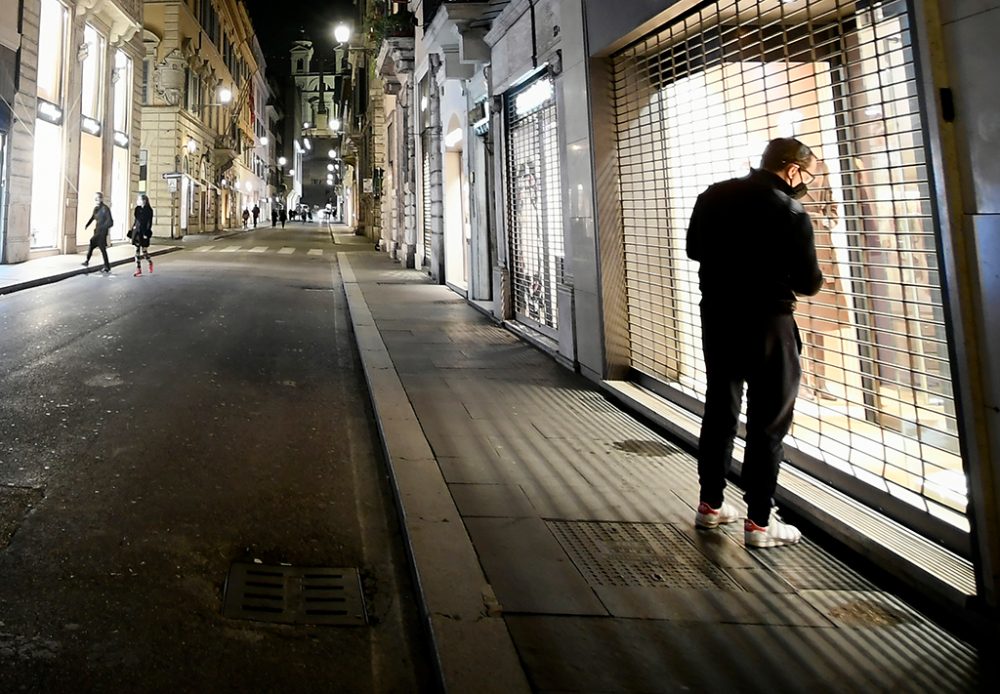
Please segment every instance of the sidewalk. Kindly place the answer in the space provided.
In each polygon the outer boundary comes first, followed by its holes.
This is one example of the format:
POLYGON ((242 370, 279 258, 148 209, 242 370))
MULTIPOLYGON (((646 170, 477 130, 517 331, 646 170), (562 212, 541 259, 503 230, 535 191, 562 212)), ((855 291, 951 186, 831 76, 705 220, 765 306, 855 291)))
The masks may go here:
MULTIPOLYGON (((62 280, 77 275, 98 272, 103 268, 103 262, 100 252, 96 250, 89 267, 83 267, 82 263, 85 258, 85 253, 55 255, 31 260, 19 264, 0 265, 0 295, 14 292, 62 280)), ((111 267, 130 265, 134 262, 135 247, 127 240, 114 242, 107 250, 111 267)), ((152 257, 180 250, 182 246, 160 243, 155 238, 149 252, 152 257)))
MULTIPOLYGON (((793 547, 751 552, 743 548, 741 523, 711 533, 693 530, 698 475, 692 457, 613 405, 594 386, 494 324, 445 287, 433 285, 419 272, 404 270, 381 253, 339 253, 352 319, 443 681, 452 692, 624 692, 979 691, 985 666, 976 651, 809 540, 793 547)), ((739 491, 732 487, 727 499, 739 503, 739 491)))

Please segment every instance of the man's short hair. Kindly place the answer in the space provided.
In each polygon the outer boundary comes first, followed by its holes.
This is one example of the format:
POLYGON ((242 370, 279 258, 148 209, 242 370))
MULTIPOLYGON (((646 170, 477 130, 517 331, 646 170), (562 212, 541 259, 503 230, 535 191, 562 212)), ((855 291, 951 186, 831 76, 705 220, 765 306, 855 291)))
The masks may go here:
POLYGON ((776 173, 782 171, 787 165, 795 163, 807 167, 815 157, 810 148, 795 138, 777 138, 770 141, 764 151, 761 161, 761 168, 776 173))

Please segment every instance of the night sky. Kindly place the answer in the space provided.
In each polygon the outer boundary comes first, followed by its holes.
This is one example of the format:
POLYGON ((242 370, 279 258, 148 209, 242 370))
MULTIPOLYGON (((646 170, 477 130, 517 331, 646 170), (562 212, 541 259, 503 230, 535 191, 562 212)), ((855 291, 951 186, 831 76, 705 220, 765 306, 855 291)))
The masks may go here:
POLYGON ((326 41, 329 47, 333 47, 332 29, 339 20, 352 24, 356 9, 352 0, 245 0, 249 12, 268 65, 268 75, 278 77, 288 73, 288 50, 292 41, 302 38, 309 38, 320 48, 321 42, 326 41))

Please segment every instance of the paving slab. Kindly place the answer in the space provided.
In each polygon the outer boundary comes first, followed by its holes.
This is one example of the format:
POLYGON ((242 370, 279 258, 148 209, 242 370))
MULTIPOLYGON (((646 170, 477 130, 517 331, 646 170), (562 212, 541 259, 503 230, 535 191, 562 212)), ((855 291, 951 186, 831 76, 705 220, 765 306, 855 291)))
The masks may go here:
POLYGON ((465 521, 487 575, 505 612, 552 614, 606 615, 607 611, 542 521, 536 518, 492 518, 466 517, 465 521))

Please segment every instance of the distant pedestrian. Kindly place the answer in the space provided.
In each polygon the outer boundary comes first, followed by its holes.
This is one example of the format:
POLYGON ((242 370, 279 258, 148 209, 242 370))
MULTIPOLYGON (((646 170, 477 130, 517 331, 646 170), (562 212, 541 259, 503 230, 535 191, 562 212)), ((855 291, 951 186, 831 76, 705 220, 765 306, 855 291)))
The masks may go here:
POLYGON ((793 138, 778 138, 766 145, 760 168, 743 177, 713 184, 697 198, 687 233, 687 255, 699 263, 702 339, 707 385, 698 450, 700 500, 694 524, 709 529, 738 519, 738 511, 723 499, 744 390, 747 386, 746 438, 741 479, 748 510, 744 525, 744 545, 757 548, 794 544, 802 538, 798 529, 781 521, 773 511, 773 499, 783 452, 782 440, 791 427, 801 373, 800 362, 801 340, 793 315, 797 295, 816 295, 824 280, 817 259, 812 222, 799 200, 813 181, 816 157, 806 145, 793 138))
POLYGON ((272 227, 276 227, 278 220, 278 212, 277 208, 272 208, 271 217, 272 227))
POLYGON ((250 211, 245 207, 242 213, 242 217, 243 229, 248 229, 248 221, 250 217, 250 211))
POLYGON ((293 208, 288 211, 288 215, 289 221, 294 221, 296 216, 297 208, 293 208))
POLYGON ((252 209, 253 225, 256 229, 260 215, 260 209, 256 203, 252 209))
POLYGON ((314 221, 313 220, 313 216, 312 209, 308 207, 306 211, 307 219, 310 222, 314 221))
POLYGON ((142 276, 141 259, 143 255, 148 262, 148 271, 151 275, 154 269, 152 259, 149 253, 149 248, 152 235, 153 209, 150 205, 148 197, 144 194, 140 196, 140 204, 134 209, 134 220, 132 228, 127 234, 135 248, 136 271, 133 276, 142 276))
POLYGON ((279 213, 279 218, 282 228, 286 228, 285 227, 287 216, 287 212, 283 207, 279 213))
POLYGON ((89 227, 91 223, 95 223, 95 231, 89 242, 89 248, 83 266, 88 266, 95 247, 100 249, 104 263, 103 272, 108 273, 111 268, 107 252, 108 238, 109 231, 114 223, 110 209, 103 201, 103 196, 102 192, 96 192, 94 200, 96 204, 90 218, 85 225, 85 229, 89 227))

